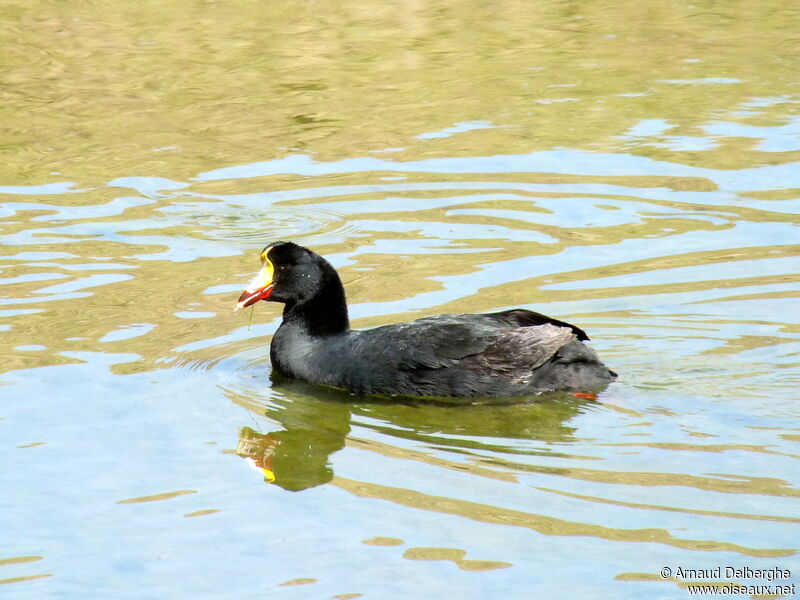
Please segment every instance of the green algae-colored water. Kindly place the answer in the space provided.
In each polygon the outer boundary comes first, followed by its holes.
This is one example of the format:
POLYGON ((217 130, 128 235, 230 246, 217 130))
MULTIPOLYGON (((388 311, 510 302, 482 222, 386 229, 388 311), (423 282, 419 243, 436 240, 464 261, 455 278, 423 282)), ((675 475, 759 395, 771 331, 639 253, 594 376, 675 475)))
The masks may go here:
POLYGON ((0 596, 17 599, 416 598, 686 598, 695 583, 718 585, 730 597, 759 597, 799 583, 800 333, 800 8, 791 1, 662 3, 589 1, 405 3, 10 2, 0 7, 0 545, 0 596), (392 403, 269 378, 268 343, 279 321, 279 306, 261 303, 252 314, 231 311, 266 242, 287 238, 322 252, 341 272, 357 328, 441 313, 531 308, 580 325, 620 378, 596 399, 553 396, 506 404, 392 403), (763 587, 740 594, 734 583, 763 587))

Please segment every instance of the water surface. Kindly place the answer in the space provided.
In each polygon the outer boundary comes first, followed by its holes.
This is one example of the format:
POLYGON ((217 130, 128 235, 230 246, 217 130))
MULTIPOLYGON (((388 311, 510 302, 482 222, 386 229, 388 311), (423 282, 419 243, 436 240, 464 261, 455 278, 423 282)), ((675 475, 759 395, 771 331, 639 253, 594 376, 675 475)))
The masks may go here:
POLYGON ((376 598, 687 597, 690 583, 797 584, 800 333, 797 316, 800 291, 800 58, 798 9, 793 2, 618 4, 591 2, 291 5, 209 2, 103 8, 87 3, 8 2, 3 9, 0 101, 0 455, 0 593, 15 598, 376 598), (595 350, 622 376, 596 399, 551 394, 518 404, 394 403, 269 378, 268 343, 279 322, 279 307, 262 303, 253 313, 231 311, 242 288, 258 267, 258 250, 274 239, 290 239, 323 253, 343 275, 355 327, 368 327, 432 314, 526 307, 575 323, 589 332, 595 350), (677 569, 789 569, 791 579, 681 577, 677 569))

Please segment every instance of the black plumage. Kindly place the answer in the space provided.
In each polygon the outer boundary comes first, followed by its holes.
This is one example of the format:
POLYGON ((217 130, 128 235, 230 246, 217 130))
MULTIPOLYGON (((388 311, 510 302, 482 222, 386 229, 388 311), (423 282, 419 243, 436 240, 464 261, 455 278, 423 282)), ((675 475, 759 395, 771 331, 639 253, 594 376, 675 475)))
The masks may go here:
POLYGON ((534 394, 546 391, 598 391, 617 376, 601 363, 591 349, 582 342, 589 339, 584 331, 572 325, 529 310, 517 309, 487 314, 455 314, 426 317, 414 321, 362 330, 350 330, 344 289, 337 272, 325 259, 310 250, 290 242, 275 242, 261 252, 263 268, 239 299, 239 307, 249 306, 260 299, 284 303, 283 321, 273 337, 270 352, 273 369, 282 375, 366 394, 447 397, 507 397, 534 394))

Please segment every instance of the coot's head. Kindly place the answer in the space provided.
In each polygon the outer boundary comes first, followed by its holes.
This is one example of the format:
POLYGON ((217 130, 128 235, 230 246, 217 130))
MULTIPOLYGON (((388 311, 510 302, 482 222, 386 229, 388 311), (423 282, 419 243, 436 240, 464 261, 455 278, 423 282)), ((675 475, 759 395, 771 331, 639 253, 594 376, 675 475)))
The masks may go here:
POLYGON ((341 285, 338 276, 333 268, 325 259, 308 249, 291 242, 278 241, 268 245, 262 251, 260 255, 262 266, 258 274, 248 285, 238 300, 237 309, 249 306, 260 300, 280 302, 290 305, 306 303, 332 286, 340 289, 341 285))

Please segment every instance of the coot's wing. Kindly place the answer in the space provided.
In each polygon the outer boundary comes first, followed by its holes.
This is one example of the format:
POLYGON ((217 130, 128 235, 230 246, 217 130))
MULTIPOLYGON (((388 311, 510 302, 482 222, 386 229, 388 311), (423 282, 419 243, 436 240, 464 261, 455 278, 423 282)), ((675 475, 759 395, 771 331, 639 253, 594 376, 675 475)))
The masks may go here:
POLYGON ((373 393, 382 392, 424 396, 509 396, 527 392, 541 367, 550 361, 576 337, 570 328, 547 324, 536 326, 512 327, 507 323, 487 315, 442 315, 402 324, 386 326, 359 332, 349 343, 350 362, 359 366, 353 376, 359 383, 350 387, 373 393))
POLYGON ((504 372, 533 370, 546 362, 564 345, 577 337, 570 326, 560 326, 549 323, 540 325, 514 326, 492 315, 439 315, 401 324, 378 328, 368 331, 374 336, 371 341, 374 349, 385 358, 390 358, 402 370, 435 369, 459 366, 489 374, 499 374, 504 372), (375 344, 387 344, 379 349, 375 344))

